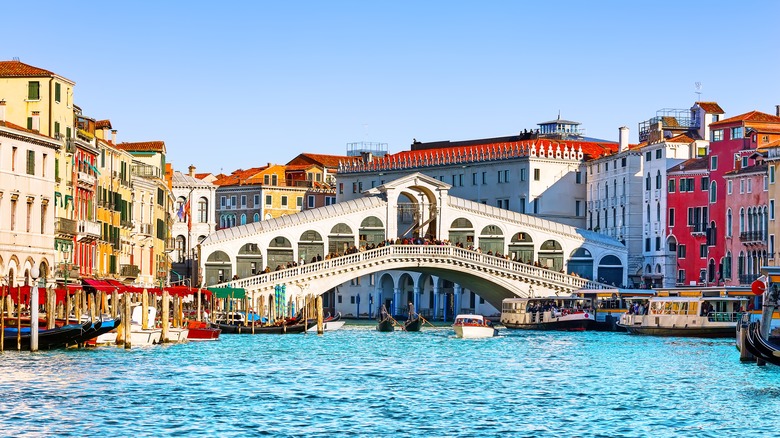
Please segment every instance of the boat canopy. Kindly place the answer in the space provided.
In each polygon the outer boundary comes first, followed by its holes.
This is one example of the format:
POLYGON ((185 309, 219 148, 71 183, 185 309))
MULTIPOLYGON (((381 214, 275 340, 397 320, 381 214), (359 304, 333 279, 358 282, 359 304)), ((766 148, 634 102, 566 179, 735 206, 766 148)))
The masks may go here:
POLYGON ((207 288, 217 298, 229 298, 242 299, 246 297, 246 292, 244 288, 223 287, 215 288, 207 288))

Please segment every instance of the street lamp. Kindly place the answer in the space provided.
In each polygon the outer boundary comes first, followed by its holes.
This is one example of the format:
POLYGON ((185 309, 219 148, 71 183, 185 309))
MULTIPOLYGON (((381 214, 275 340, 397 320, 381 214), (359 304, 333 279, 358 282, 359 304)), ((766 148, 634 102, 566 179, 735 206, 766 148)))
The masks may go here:
POLYGON ((30 346, 30 351, 38 351, 38 345, 39 307, 38 281, 39 277, 45 285, 45 272, 41 279, 41 273, 38 265, 34 265, 30 272, 33 282, 33 286, 31 292, 30 302, 31 312, 30 333, 31 331, 30 346))

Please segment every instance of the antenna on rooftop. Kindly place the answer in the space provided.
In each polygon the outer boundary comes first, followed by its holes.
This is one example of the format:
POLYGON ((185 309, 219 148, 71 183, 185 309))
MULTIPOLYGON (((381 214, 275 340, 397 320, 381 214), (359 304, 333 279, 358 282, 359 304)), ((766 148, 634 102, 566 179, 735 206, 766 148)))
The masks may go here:
POLYGON ((695 82, 695 87, 696 91, 695 92, 697 95, 697 101, 701 101, 702 87, 702 83, 700 82, 695 82))
POLYGON ((15 56, 16 57, 12 57, 12 60, 18 62, 20 61, 20 58, 15 56))

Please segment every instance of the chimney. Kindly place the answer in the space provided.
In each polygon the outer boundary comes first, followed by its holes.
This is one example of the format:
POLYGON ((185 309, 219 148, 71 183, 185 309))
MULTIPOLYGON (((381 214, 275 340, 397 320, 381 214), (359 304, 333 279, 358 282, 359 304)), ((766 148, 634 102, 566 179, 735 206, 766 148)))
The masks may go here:
POLYGON ((116 144, 117 139, 116 138, 117 134, 117 130, 111 130, 111 142, 114 144, 116 144))
POLYGON ((776 105, 776 116, 780 117, 780 105, 776 105))
POLYGON ((5 107, 6 103, 5 100, 0 100, 0 122, 5 122, 5 107))
POLYGON ((627 151, 629 146, 629 128, 625 126, 619 128, 619 152, 627 151))
POLYGON ((189 176, 194 177, 195 175, 196 166, 192 165, 188 166, 189 176))
POLYGON ((38 111, 33 111, 32 114, 32 130, 35 131, 40 131, 40 112, 38 111))
POLYGON ((110 131, 107 127, 103 129, 103 136, 102 138, 107 141, 108 141, 109 137, 109 131, 110 131))

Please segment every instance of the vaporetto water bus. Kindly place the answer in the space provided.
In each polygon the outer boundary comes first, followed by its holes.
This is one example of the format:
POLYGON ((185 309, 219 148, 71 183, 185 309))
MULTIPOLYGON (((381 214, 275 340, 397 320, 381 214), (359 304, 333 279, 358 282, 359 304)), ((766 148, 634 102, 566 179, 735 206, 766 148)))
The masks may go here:
POLYGON ((562 297, 552 296, 550 297, 526 298, 511 298, 503 300, 500 321, 505 327, 513 329, 583 331, 592 327, 595 322, 595 313, 590 299, 575 296, 571 297, 562 297))
POLYGON ((747 299, 743 297, 713 297, 703 296, 693 297, 668 296, 650 298, 646 307, 642 306, 637 313, 627 312, 621 316, 618 325, 633 334, 664 336, 717 337, 736 337, 736 326, 746 309, 747 299))

